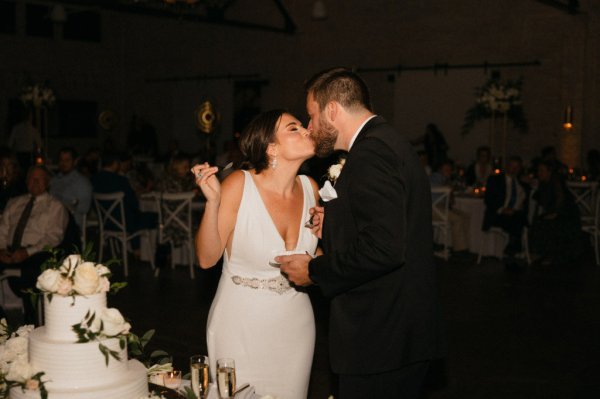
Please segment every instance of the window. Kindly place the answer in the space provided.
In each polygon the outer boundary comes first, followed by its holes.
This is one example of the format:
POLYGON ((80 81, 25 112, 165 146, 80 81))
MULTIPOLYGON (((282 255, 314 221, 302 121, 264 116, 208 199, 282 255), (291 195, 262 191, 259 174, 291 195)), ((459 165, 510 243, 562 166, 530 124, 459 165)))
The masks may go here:
POLYGON ((26 34, 31 36, 42 37, 53 37, 53 24, 49 17, 50 11, 50 7, 45 5, 31 4, 26 4, 26 34))
POLYGON ((0 33, 6 33, 10 34, 16 32, 16 4, 14 1, 0 0, 0 33))
POLYGON ((63 38, 67 40, 77 40, 99 42, 101 39, 100 14, 94 11, 83 11, 69 10, 67 19, 64 26, 63 38))

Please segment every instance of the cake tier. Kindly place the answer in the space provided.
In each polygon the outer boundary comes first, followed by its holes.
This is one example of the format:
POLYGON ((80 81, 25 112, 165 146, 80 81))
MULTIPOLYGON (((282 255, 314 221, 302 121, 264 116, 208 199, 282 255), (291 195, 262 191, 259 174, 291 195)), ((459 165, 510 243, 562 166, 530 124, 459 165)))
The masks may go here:
MULTIPOLYGON (((136 360, 129 360, 127 370, 121 374, 119 380, 108 383, 105 383, 95 388, 91 388, 83 389, 75 387, 60 389, 56 388, 54 382, 49 382, 45 384, 49 394, 47 399, 139 399, 148 395, 148 381, 145 367, 136 360)), ((9 396, 10 399, 41 399, 39 391, 32 391, 26 390, 24 391, 19 387, 11 389, 9 396)), ((89 378, 101 382, 103 381, 91 372, 89 378)))
POLYGON ((45 327, 39 327, 29 334, 29 360, 35 370, 44 371, 46 378, 52 381, 52 386, 58 389, 69 388, 75 388, 79 389, 90 388, 114 383, 121 378, 123 374, 127 372, 127 350, 119 348, 119 340, 114 338, 104 340, 100 342, 112 351, 116 351, 119 355, 121 362, 110 356, 107 367, 105 357, 99 348, 99 342, 75 343, 58 342, 48 339, 45 327))
POLYGON ((107 306, 106 293, 104 293, 87 296, 64 296, 53 294, 51 301, 46 293, 44 296, 44 324, 46 328, 46 337, 51 340, 55 341, 76 342, 77 336, 72 329, 72 325, 80 323, 85 317, 88 311, 97 313, 107 306))

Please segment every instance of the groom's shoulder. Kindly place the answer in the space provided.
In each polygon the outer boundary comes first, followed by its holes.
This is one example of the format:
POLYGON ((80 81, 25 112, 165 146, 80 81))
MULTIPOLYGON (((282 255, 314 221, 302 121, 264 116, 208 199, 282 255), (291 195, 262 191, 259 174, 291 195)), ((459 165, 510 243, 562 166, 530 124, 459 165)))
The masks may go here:
POLYGON ((412 147, 407 137, 391 124, 381 117, 376 117, 365 133, 365 139, 369 138, 382 141, 386 145, 394 150, 394 152, 399 152, 412 151, 412 147))

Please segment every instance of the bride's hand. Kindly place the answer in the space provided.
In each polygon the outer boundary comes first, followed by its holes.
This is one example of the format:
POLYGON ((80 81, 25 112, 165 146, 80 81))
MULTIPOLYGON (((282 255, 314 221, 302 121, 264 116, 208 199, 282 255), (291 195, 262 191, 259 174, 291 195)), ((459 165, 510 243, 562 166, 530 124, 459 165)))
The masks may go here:
POLYGON ((199 187, 207 201, 220 201, 220 183, 216 175, 219 169, 217 166, 210 166, 206 161, 205 163, 193 166, 191 172, 194 174, 196 183, 199 187))

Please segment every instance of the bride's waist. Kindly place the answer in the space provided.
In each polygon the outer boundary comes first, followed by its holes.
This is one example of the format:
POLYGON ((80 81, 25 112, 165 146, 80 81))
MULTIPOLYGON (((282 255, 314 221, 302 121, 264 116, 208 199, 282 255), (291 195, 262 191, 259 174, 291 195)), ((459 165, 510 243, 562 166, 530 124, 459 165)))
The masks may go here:
POLYGON ((259 290, 266 290, 280 294, 282 294, 293 288, 285 277, 279 273, 251 274, 242 271, 238 272, 224 267, 222 274, 222 279, 232 283, 237 286, 247 288, 259 290))

